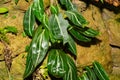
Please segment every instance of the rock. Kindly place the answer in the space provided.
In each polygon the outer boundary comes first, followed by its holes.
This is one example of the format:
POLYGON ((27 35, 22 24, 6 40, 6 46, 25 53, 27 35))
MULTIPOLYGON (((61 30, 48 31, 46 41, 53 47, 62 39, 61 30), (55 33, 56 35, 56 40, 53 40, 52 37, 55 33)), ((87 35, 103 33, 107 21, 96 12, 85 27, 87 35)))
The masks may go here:
POLYGON ((100 34, 97 38, 99 40, 95 40, 91 43, 86 43, 81 45, 77 45, 77 64, 82 65, 80 66, 90 65, 94 60, 95 62, 95 60, 100 62, 104 67, 106 71, 111 72, 112 69, 111 60, 112 62, 111 57, 111 49, 109 43, 109 36, 105 26, 104 25, 103 19, 102 19, 100 10, 98 9, 100 8, 98 8, 93 5, 89 5, 89 6, 86 11, 83 12, 83 16, 90 22, 89 27, 93 27, 92 28, 97 30, 101 33, 100 34))
POLYGON ((12 66, 11 67, 11 71, 10 72, 14 80, 23 80, 23 76, 25 68, 26 57, 26 53, 21 53, 20 55, 13 58, 12 66))
POLYGON ((3 61, 1 62, 0 63, 0 79, 3 80, 10 80, 7 78, 9 78, 7 69, 5 65, 5 62, 3 61))
POLYGON ((105 22, 106 24, 106 26, 108 29, 110 40, 110 44, 117 46, 119 46, 120 48, 120 22, 119 22, 116 20, 120 18, 120 15, 116 15, 118 16, 114 16, 116 17, 105 22))
MULTIPOLYGON (((8 33, 10 34, 7 34, 7 36, 10 42, 9 47, 12 52, 12 65, 10 71, 10 73, 13 79, 16 80, 23 80, 23 75, 25 67, 26 55, 27 54, 23 52, 25 52, 25 47, 29 44, 31 40, 27 37, 23 37, 23 19, 24 13, 23 13, 19 10, 14 9, 13 7, 13 5, 14 7, 13 2, 5 4, 3 6, 9 5, 10 6, 8 14, 4 15, 0 15, 0 26, 2 27, 11 26, 15 26, 13 27, 17 28, 18 32, 17 35, 12 34, 8 33)), ((3 80, 9 80, 9 76, 8 73, 6 65, 5 67, 4 57, 3 53, 2 53, 4 46, 1 45, 1 42, 0 45, 0 59, 2 59, 2 61, 0 61, 0 80, 2 79, 3 80)))
POLYGON ((116 48, 112 47, 112 55, 113 65, 113 69, 112 74, 119 75, 120 75, 120 49, 118 48, 116 48))
MULTIPOLYGON (((120 23, 120 14, 114 14, 116 13, 113 14, 112 12, 112 15, 111 15, 111 12, 112 11, 106 10, 103 11, 106 16, 110 15, 113 16, 114 17, 112 17, 108 19, 104 19, 105 16, 103 16, 104 22, 106 27, 109 34, 109 39, 111 47, 112 60, 113 64, 112 75, 117 76, 115 77, 120 76, 120 57, 119 59, 120 55, 120 27, 119 29, 120 25, 119 27, 120 23)), ((115 80, 117 79, 113 79, 111 80, 115 80)))

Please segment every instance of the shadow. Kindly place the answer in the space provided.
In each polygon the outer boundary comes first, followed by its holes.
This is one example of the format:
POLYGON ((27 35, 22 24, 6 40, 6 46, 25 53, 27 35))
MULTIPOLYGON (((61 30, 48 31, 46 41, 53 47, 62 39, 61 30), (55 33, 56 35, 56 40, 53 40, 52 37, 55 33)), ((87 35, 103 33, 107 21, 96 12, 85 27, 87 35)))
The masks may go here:
POLYGON ((111 47, 120 49, 120 46, 116 45, 110 44, 111 47))
POLYGON ((99 42, 103 42, 102 41, 96 38, 90 38, 93 39, 89 42, 84 42, 76 40, 75 40, 77 43, 78 44, 81 46, 86 47, 90 47, 91 45, 95 45, 101 43, 99 42))
POLYGON ((31 74, 30 76, 24 79, 25 80, 33 80, 33 76, 31 74))
POLYGON ((56 78, 50 74, 49 75, 51 79, 52 80, 62 80, 62 78, 56 78))
POLYGON ((96 2, 95 0, 81 0, 84 1, 87 5, 88 8, 90 4, 92 4, 99 8, 101 11, 105 8, 111 11, 112 11, 116 14, 120 13, 120 6, 116 7, 111 4, 106 3, 108 2, 101 3, 100 1, 96 2))

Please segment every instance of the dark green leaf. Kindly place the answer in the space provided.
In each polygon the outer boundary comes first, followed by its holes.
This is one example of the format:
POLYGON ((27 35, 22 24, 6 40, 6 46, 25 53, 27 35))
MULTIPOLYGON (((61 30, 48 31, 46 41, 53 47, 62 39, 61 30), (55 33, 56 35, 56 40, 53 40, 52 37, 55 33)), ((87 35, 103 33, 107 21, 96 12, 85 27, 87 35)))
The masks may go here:
POLYGON ((50 8, 52 14, 58 14, 59 12, 58 6, 55 6, 51 5, 50 8))
POLYGON ((20 1, 19 0, 15 0, 15 4, 18 5, 16 4, 20 1))
POLYGON ((76 39, 80 41, 86 42, 90 42, 91 40, 92 39, 88 38, 80 33, 76 30, 74 30, 73 28, 69 30, 70 34, 76 39))
POLYGON ((68 41, 69 36, 67 30, 67 29, 69 25, 67 21, 63 18, 61 14, 60 13, 57 17, 56 13, 55 15, 51 15, 50 19, 49 20, 49 29, 52 36, 52 40, 57 41, 61 40, 62 42, 63 40, 63 44, 67 43, 68 41))
POLYGON ((74 62, 73 61, 67 54, 66 57, 67 60, 65 61, 68 63, 66 63, 68 67, 67 71, 63 78, 63 80, 77 80, 77 69, 74 62))
POLYGON ((49 73, 53 75, 54 77, 59 78, 63 77, 65 75, 67 67, 66 62, 66 56, 64 52, 62 50, 52 49, 53 50, 49 51, 48 60, 48 67, 47 65, 49 73))
POLYGON ((77 9, 75 5, 70 1, 72 0, 60 0, 61 4, 65 6, 67 9, 68 10, 72 10, 76 11, 77 9))
POLYGON ((66 11, 66 15, 67 15, 69 19, 74 25, 82 27, 86 26, 88 23, 84 17, 78 12, 76 11, 66 11))
POLYGON ((76 46, 74 41, 71 37, 70 35, 69 38, 67 45, 67 47, 75 56, 77 52, 76 50, 76 46))
POLYGON ((84 28, 79 28, 79 32, 84 35, 88 37, 94 37, 98 35, 100 33, 98 31, 91 28, 86 27, 84 28))
POLYGON ((44 7, 43 0, 34 0, 32 8, 33 12, 37 19, 41 22, 43 18, 44 11, 44 7))
POLYGON ((99 79, 100 80, 109 80, 109 78, 106 72, 102 66, 99 62, 95 61, 94 63, 93 61, 93 69, 95 73, 99 79))
POLYGON ((30 6, 28 10, 26 12, 24 16, 23 23, 25 33, 30 37, 32 37, 34 29, 35 17, 32 11, 31 6, 30 6))
POLYGON ((44 58, 48 50, 49 44, 49 34, 47 30, 45 29, 40 28, 42 27, 38 27, 33 38, 31 43, 29 49, 27 57, 26 65, 26 69, 24 74, 24 78, 28 77, 35 69, 42 61, 44 58))
POLYGON ((93 70, 88 66, 84 68, 86 69, 84 70, 88 71, 86 73, 89 79, 90 80, 97 80, 97 78, 93 70))

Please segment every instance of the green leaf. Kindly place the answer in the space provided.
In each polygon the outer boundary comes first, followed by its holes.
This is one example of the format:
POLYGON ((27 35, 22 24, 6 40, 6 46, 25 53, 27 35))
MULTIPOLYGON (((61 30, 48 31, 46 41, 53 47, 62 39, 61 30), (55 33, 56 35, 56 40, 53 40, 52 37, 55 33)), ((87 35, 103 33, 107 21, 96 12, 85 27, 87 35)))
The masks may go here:
POLYGON ((32 8, 33 12, 37 19, 41 22, 43 18, 44 11, 44 7, 43 0, 34 0, 32 8))
POLYGON ((44 58, 48 50, 49 46, 49 34, 47 30, 45 29, 40 28, 42 27, 38 27, 33 38, 31 43, 29 49, 26 62, 26 69, 24 73, 24 78, 28 77, 36 68, 42 61, 44 58))
POLYGON ((18 5, 16 4, 20 1, 18 0, 14 0, 16 5, 18 5))
POLYGON ((76 46, 74 41, 69 34, 69 39, 67 45, 66 43, 68 50, 72 51, 70 52, 73 53, 76 57, 77 49, 76 51, 76 46))
POLYGON ((9 11, 8 8, 4 7, 1 7, 0 10, 0 14, 3 13, 1 14, 6 13, 9 11))
POLYGON ((77 9, 75 5, 70 1, 72 0, 60 0, 61 4, 65 6, 67 9, 68 10, 72 10, 76 11, 77 9))
POLYGON ((50 8, 50 10, 52 14, 58 14, 59 12, 58 6, 55 6, 51 5, 50 8))
MULTIPOLYGON (((57 17, 56 13, 55 15, 51 15, 49 21, 49 28, 52 38, 52 40, 57 41, 60 41, 58 40, 63 41, 63 44, 67 43, 68 41, 69 36, 67 30, 67 29, 69 25, 68 21, 67 21, 63 18, 61 14, 60 13, 57 17)), ((52 41, 52 42, 53 42, 54 41, 52 41)))
POLYGON ((43 16, 42 22, 43 24, 46 28, 47 29, 49 30, 49 27, 48 22, 49 24, 48 19, 48 17, 45 13, 43 16))
POLYGON ((10 33, 17 34, 18 31, 16 30, 18 29, 13 26, 6 26, 4 29, 5 33, 10 33))
POLYGON ((61 50, 57 49, 52 49, 50 52, 49 50, 48 61, 47 65, 49 73, 53 75, 54 77, 59 78, 63 77, 65 75, 67 67, 66 62, 66 57, 65 53, 61 50))
POLYGON ((86 20, 79 12, 75 11, 66 11, 66 16, 67 14, 68 18, 74 25, 82 27, 85 27, 88 23, 86 20))
POLYGON ((81 80, 89 80, 89 79, 86 73, 83 73, 82 77, 81 75, 81 80))
POLYGON ((66 62, 68 63, 66 63, 68 67, 67 70, 66 74, 64 75, 63 80, 77 80, 77 69, 74 62, 73 61, 67 54, 66 56, 66 60, 67 58, 66 62))
POLYGON ((93 70, 88 66, 84 68, 86 69, 84 70, 88 71, 86 73, 89 79, 90 80, 97 80, 97 78, 93 70))
POLYGON ((109 78, 107 74, 102 66, 99 62, 95 61, 93 63, 93 69, 95 73, 100 80, 109 80, 109 78))
POLYGON ((84 35, 88 37, 94 37, 100 34, 99 33, 98 31, 91 28, 86 27, 84 28, 79 28, 79 32, 84 35))
POLYGON ((30 6, 28 10, 26 12, 24 16, 23 23, 25 33, 30 37, 34 36, 33 35, 34 29, 35 17, 32 11, 31 6, 30 6))
POLYGON ((76 39, 80 41, 86 42, 90 42, 91 40, 92 39, 88 38, 80 33, 76 30, 73 28, 69 30, 70 34, 76 39))

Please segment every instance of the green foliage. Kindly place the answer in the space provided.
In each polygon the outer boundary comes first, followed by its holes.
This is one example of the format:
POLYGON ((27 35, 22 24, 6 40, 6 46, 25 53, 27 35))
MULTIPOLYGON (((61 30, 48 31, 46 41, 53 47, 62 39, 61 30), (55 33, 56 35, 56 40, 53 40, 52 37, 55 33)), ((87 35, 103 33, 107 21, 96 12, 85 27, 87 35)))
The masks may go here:
POLYGON ((0 7, 0 14, 7 13, 9 11, 8 8, 4 7, 0 7))
POLYGON ((73 37, 80 41, 86 42, 90 42, 91 40, 91 38, 89 38, 83 35, 79 32, 76 30, 72 28, 70 31, 69 29, 69 31, 73 37))
POLYGON ((33 5, 31 9, 33 10, 33 12, 37 19, 41 22, 43 17, 44 11, 44 7, 43 0, 34 0, 33 5))
POLYGON ((24 75, 24 77, 28 77, 36 68, 39 63, 41 63, 45 56, 48 50, 49 44, 49 36, 47 32, 47 29, 43 29, 40 27, 38 27, 34 35, 31 43, 29 48, 28 53, 29 53, 27 57, 26 69, 24 75))
POLYGON ((53 42, 60 40, 62 42, 63 40, 63 44, 67 43, 69 38, 69 36, 67 30, 67 29, 69 25, 68 21, 63 18, 61 14, 55 15, 57 14, 54 14, 50 16, 49 21, 49 29, 51 32, 52 37, 50 38, 52 38, 51 42, 55 43, 53 42))
POLYGON ((23 24, 25 33, 30 37, 34 36, 33 35, 34 28, 35 18, 35 17, 32 10, 32 6, 30 6, 28 10, 26 12, 24 16, 24 19, 23 24))
POLYGON ((102 66, 99 62, 95 61, 93 64, 93 69, 99 80, 109 80, 109 78, 107 74, 102 66))
POLYGON ((85 27, 88 23, 85 19, 79 12, 75 11, 66 11, 66 14, 71 22, 75 25, 81 27, 85 27))
POLYGON ((1 40, 9 44, 9 41, 6 35, 8 33, 17 34, 18 31, 17 30, 14 26, 7 26, 3 28, 0 28, 0 42, 1 40))
POLYGON ((92 65, 91 64, 91 68, 90 66, 86 66, 84 70, 84 74, 83 72, 82 76, 80 76, 79 75, 78 80, 109 80, 109 78, 104 69, 100 63, 96 61, 94 61, 92 65))
MULTIPOLYGON (((30 76, 35 70, 44 60, 46 56, 48 56, 48 60, 47 65, 49 75, 50 74, 56 78, 61 78, 64 80, 77 80, 77 68, 72 58, 71 60, 72 55, 71 57, 66 54, 67 53, 70 51, 76 58, 77 51, 76 50, 75 39, 79 40, 77 41, 89 42, 95 37, 99 34, 99 32, 93 29, 86 27, 86 26, 88 23, 84 17, 77 11, 77 9, 70 0, 60 0, 60 4, 58 0, 57 2, 57 6, 56 4, 51 4, 50 7, 49 6, 51 12, 50 15, 46 14, 44 7, 43 0, 34 0, 30 7, 29 8, 26 12, 24 16, 23 24, 24 26, 24 30, 27 36, 28 36, 33 39, 32 40, 29 47, 27 49, 28 54, 27 57, 26 64, 26 68, 24 74, 24 79, 30 76), (64 12, 62 14, 60 11, 60 6, 64 6, 65 8, 64 12), (68 17, 64 18, 64 15, 68 17), (59 7, 58 5, 59 3, 59 7)), ((87 79, 90 77, 86 78, 86 75, 88 74, 86 74, 82 77, 87 79)))
POLYGON ((50 10, 52 14, 58 14, 59 12, 58 6, 55 6, 51 5, 50 8, 50 10))
POLYGON ((53 50, 49 51, 48 61, 47 66, 48 64, 48 69, 49 73, 58 78, 63 77, 65 74, 67 69, 67 65, 66 62, 67 64, 66 59, 66 55, 62 50, 56 49, 51 49, 53 50))

